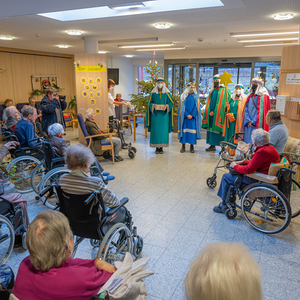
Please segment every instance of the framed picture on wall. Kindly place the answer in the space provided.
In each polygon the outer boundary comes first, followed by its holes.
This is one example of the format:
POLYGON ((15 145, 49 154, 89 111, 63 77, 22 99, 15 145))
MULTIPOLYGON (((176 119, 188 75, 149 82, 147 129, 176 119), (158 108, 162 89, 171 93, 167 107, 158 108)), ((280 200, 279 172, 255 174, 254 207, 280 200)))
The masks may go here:
POLYGON ((34 91, 38 90, 42 91, 47 89, 52 86, 54 85, 52 84, 58 85, 57 76, 58 75, 33 75, 31 76, 32 82, 32 90, 34 91))

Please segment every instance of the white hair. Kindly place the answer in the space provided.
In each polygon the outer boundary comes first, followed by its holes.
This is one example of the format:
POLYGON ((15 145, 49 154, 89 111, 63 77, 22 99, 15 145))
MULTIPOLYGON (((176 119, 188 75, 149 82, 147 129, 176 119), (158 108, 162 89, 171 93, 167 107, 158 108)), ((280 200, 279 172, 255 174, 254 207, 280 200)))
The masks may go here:
POLYGON ((193 260, 191 264, 185 280, 186 300, 230 300, 234 299, 245 300, 262 300, 261 276, 259 266, 249 253, 246 248, 242 243, 215 243, 204 248, 198 257, 193 260))
POLYGON ((85 119, 90 119, 91 114, 95 112, 94 111, 92 108, 90 108, 86 110, 85 113, 85 119))
POLYGON ((12 116, 13 113, 14 115, 15 111, 16 110, 17 110, 15 106, 9 106, 11 107, 7 107, 5 110, 5 116, 8 118, 12 116))
POLYGON ((56 136, 60 133, 64 134, 64 129, 62 125, 58 123, 55 123, 51 125, 48 128, 48 134, 51 136, 56 136))
POLYGON ((256 144, 258 146, 263 146, 269 143, 270 139, 270 133, 269 133, 261 128, 253 130, 252 135, 251 133, 251 138, 254 144, 256 144))

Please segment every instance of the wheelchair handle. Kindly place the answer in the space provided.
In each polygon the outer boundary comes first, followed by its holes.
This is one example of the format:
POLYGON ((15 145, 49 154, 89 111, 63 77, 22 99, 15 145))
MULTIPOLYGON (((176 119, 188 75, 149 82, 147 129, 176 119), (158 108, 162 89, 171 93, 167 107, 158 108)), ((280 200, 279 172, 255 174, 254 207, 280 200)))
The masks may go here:
POLYGON ((293 161, 292 160, 291 165, 294 164, 300 165, 300 162, 298 161, 293 161))
POLYGON ((36 140, 40 140, 40 143, 44 141, 44 138, 40 137, 35 137, 37 138, 34 138, 28 141, 28 143, 32 142, 36 140))
POLYGON ((52 184, 51 183, 48 187, 39 194, 40 197, 44 196, 45 194, 51 190, 53 190, 54 185, 52 184))
POLYGON ((92 194, 86 199, 84 203, 86 204, 84 205, 88 205, 95 197, 95 196, 98 192, 97 189, 96 191, 92 192, 92 194))

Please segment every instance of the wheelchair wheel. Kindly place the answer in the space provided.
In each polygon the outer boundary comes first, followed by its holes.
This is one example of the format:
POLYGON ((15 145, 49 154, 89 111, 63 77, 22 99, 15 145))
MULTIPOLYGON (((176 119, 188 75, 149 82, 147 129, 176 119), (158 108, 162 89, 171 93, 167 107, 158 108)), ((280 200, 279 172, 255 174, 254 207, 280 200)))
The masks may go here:
POLYGON ((135 147, 131 147, 131 150, 135 153, 137 153, 137 149, 135 147))
MULTIPOLYGON (((68 174, 72 171, 64 167, 58 167, 48 172, 43 178, 39 185, 39 194, 43 191, 51 184, 58 184, 59 182, 60 177, 64 174, 68 174)), ((53 196, 49 198, 48 199, 47 194, 41 198, 44 205, 46 205, 48 208, 55 209, 57 206, 58 197, 55 191, 53 195, 53 196)))
POLYGON ((216 177, 214 176, 207 178, 207 181, 206 182, 208 187, 213 189, 214 188, 215 188, 217 184, 216 177))
POLYGON ((1 226, 0 235, 0 264, 4 264, 9 257, 12 251, 14 246, 15 238, 14 229, 12 224, 9 220, 9 219, 2 215, 0 215, 0 228, 1 226))
POLYGON ((229 219, 233 219, 237 216, 237 212, 236 209, 232 209, 232 213, 230 210, 231 209, 227 209, 225 213, 226 217, 229 219))
POLYGON ((31 175, 34 169, 40 162, 38 159, 32 156, 22 156, 15 159, 10 162, 6 169, 9 174, 11 174, 10 177, 15 186, 15 188, 18 192, 23 193, 31 192, 32 191, 31 182, 31 175))
POLYGON ((254 228, 259 231, 264 233, 273 234, 278 233, 284 230, 289 224, 291 220, 291 208, 286 198, 279 190, 274 187, 270 185, 264 184, 259 184, 252 186, 244 192, 241 203, 242 212, 247 222, 254 228))
POLYGON ((127 226, 122 223, 117 223, 110 228, 106 234, 101 242, 97 256, 101 258, 107 262, 112 264, 116 261, 122 261, 124 258, 126 252, 133 253, 132 236, 130 231, 127 226))
POLYGON ((90 239, 90 243, 92 247, 99 247, 100 245, 100 241, 95 239, 90 239))
POLYGON ((137 258, 141 255, 143 248, 143 238, 139 236, 134 236, 133 239, 133 255, 137 258))
POLYGON ((135 153, 129 149, 128 151, 128 155, 130 159, 134 159, 135 157, 135 153))
POLYGON ((300 214, 300 182, 299 184, 296 180, 292 179, 292 184, 290 197, 290 201, 289 201, 291 208, 292 213, 291 217, 293 218, 299 216, 300 214))
POLYGON ((46 169, 45 164, 44 162, 40 162, 35 168, 32 173, 31 176, 31 186, 34 192, 37 194, 39 193, 39 188, 38 188, 40 183, 42 179, 45 175, 46 173, 46 169))

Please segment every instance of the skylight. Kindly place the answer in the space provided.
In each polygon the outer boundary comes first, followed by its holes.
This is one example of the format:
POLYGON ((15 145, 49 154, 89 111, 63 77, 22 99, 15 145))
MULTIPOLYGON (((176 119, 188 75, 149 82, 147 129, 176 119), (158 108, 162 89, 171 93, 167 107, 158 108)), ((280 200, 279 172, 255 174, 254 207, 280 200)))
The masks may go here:
POLYGON ((177 0, 173 0, 170 5, 170 0, 161 0, 157 1, 153 1, 149 2, 147 6, 136 8, 112 9, 106 6, 91 8, 70 10, 47 13, 37 14, 41 16, 50 18, 61 21, 70 21, 105 18, 125 16, 134 15, 154 13, 162 12, 183 10, 204 8, 224 6, 220 0, 191 0, 187 1, 177 0))

